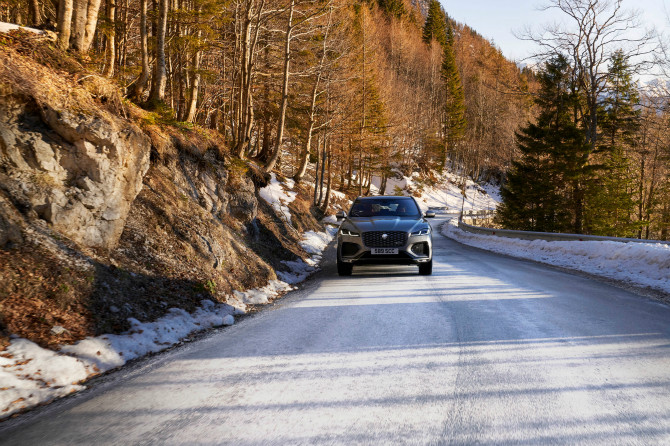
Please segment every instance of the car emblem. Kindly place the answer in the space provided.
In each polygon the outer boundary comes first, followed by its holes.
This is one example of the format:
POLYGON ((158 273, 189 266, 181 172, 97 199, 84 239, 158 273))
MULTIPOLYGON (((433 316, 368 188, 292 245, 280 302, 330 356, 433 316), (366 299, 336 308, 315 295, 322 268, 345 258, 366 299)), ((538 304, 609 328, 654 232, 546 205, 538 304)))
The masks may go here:
POLYGON ((382 239, 386 240, 388 238, 388 234, 385 233, 381 235, 382 239))

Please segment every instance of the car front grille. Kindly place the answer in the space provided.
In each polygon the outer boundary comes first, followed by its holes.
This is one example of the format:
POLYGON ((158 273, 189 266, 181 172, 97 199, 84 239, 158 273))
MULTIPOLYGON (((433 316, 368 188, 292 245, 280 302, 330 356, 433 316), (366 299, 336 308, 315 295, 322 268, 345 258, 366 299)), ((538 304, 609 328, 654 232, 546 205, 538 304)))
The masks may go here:
POLYGON ((408 236, 406 232, 398 231, 372 231, 363 233, 363 241, 366 246, 371 247, 403 247, 407 242, 407 238, 408 236))

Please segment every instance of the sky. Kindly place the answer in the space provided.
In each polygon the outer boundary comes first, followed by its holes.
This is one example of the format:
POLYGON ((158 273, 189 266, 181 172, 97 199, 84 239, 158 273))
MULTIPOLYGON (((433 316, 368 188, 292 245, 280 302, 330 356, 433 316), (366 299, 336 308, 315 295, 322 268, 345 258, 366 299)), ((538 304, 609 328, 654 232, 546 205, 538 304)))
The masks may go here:
MULTIPOLYGON (((527 25, 538 27, 561 19, 560 12, 554 10, 546 11, 539 11, 538 7, 547 4, 546 0, 440 0, 448 15, 457 21, 466 24, 488 39, 493 41, 502 51, 507 58, 517 61, 521 61, 532 53, 534 47, 532 43, 520 40, 514 36, 513 31, 521 31, 527 25)), ((624 9, 633 9, 641 11, 643 22, 656 26, 660 31, 670 32, 670 23, 666 10, 670 12, 670 0, 623 0, 624 9)))

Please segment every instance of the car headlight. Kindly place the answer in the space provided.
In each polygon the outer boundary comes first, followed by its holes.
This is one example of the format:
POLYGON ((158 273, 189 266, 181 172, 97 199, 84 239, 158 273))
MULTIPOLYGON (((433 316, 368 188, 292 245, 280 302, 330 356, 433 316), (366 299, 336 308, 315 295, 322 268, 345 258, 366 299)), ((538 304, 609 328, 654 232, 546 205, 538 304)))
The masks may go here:
POLYGON ((341 235, 348 236, 356 237, 360 236, 360 234, 347 229, 341 228, 340 231, 341 235))
POLYGON ((426 228, 423 228, 417 231, 411 233, 412 236, 416 236, 427 235, 431 233, 430 227, 426 228))

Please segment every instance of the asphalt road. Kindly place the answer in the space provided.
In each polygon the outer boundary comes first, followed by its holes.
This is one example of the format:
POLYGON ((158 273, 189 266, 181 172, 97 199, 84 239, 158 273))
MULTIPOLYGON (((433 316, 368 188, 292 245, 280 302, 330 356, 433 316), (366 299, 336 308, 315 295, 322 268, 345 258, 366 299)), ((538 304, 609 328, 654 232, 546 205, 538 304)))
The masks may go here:
POLYGON ((337 277, 332 257, 312 280, 271 308, 191 344, 156 357, 77 398, 66 401, 8 429, 0 427, 0 445, 219 444, 249 445, 294 444, 670 444, 670 307, 587 278, 463 246, 436 234, 434 275, 418 276, 416 267, 356 267, 353 277, 337 277))

